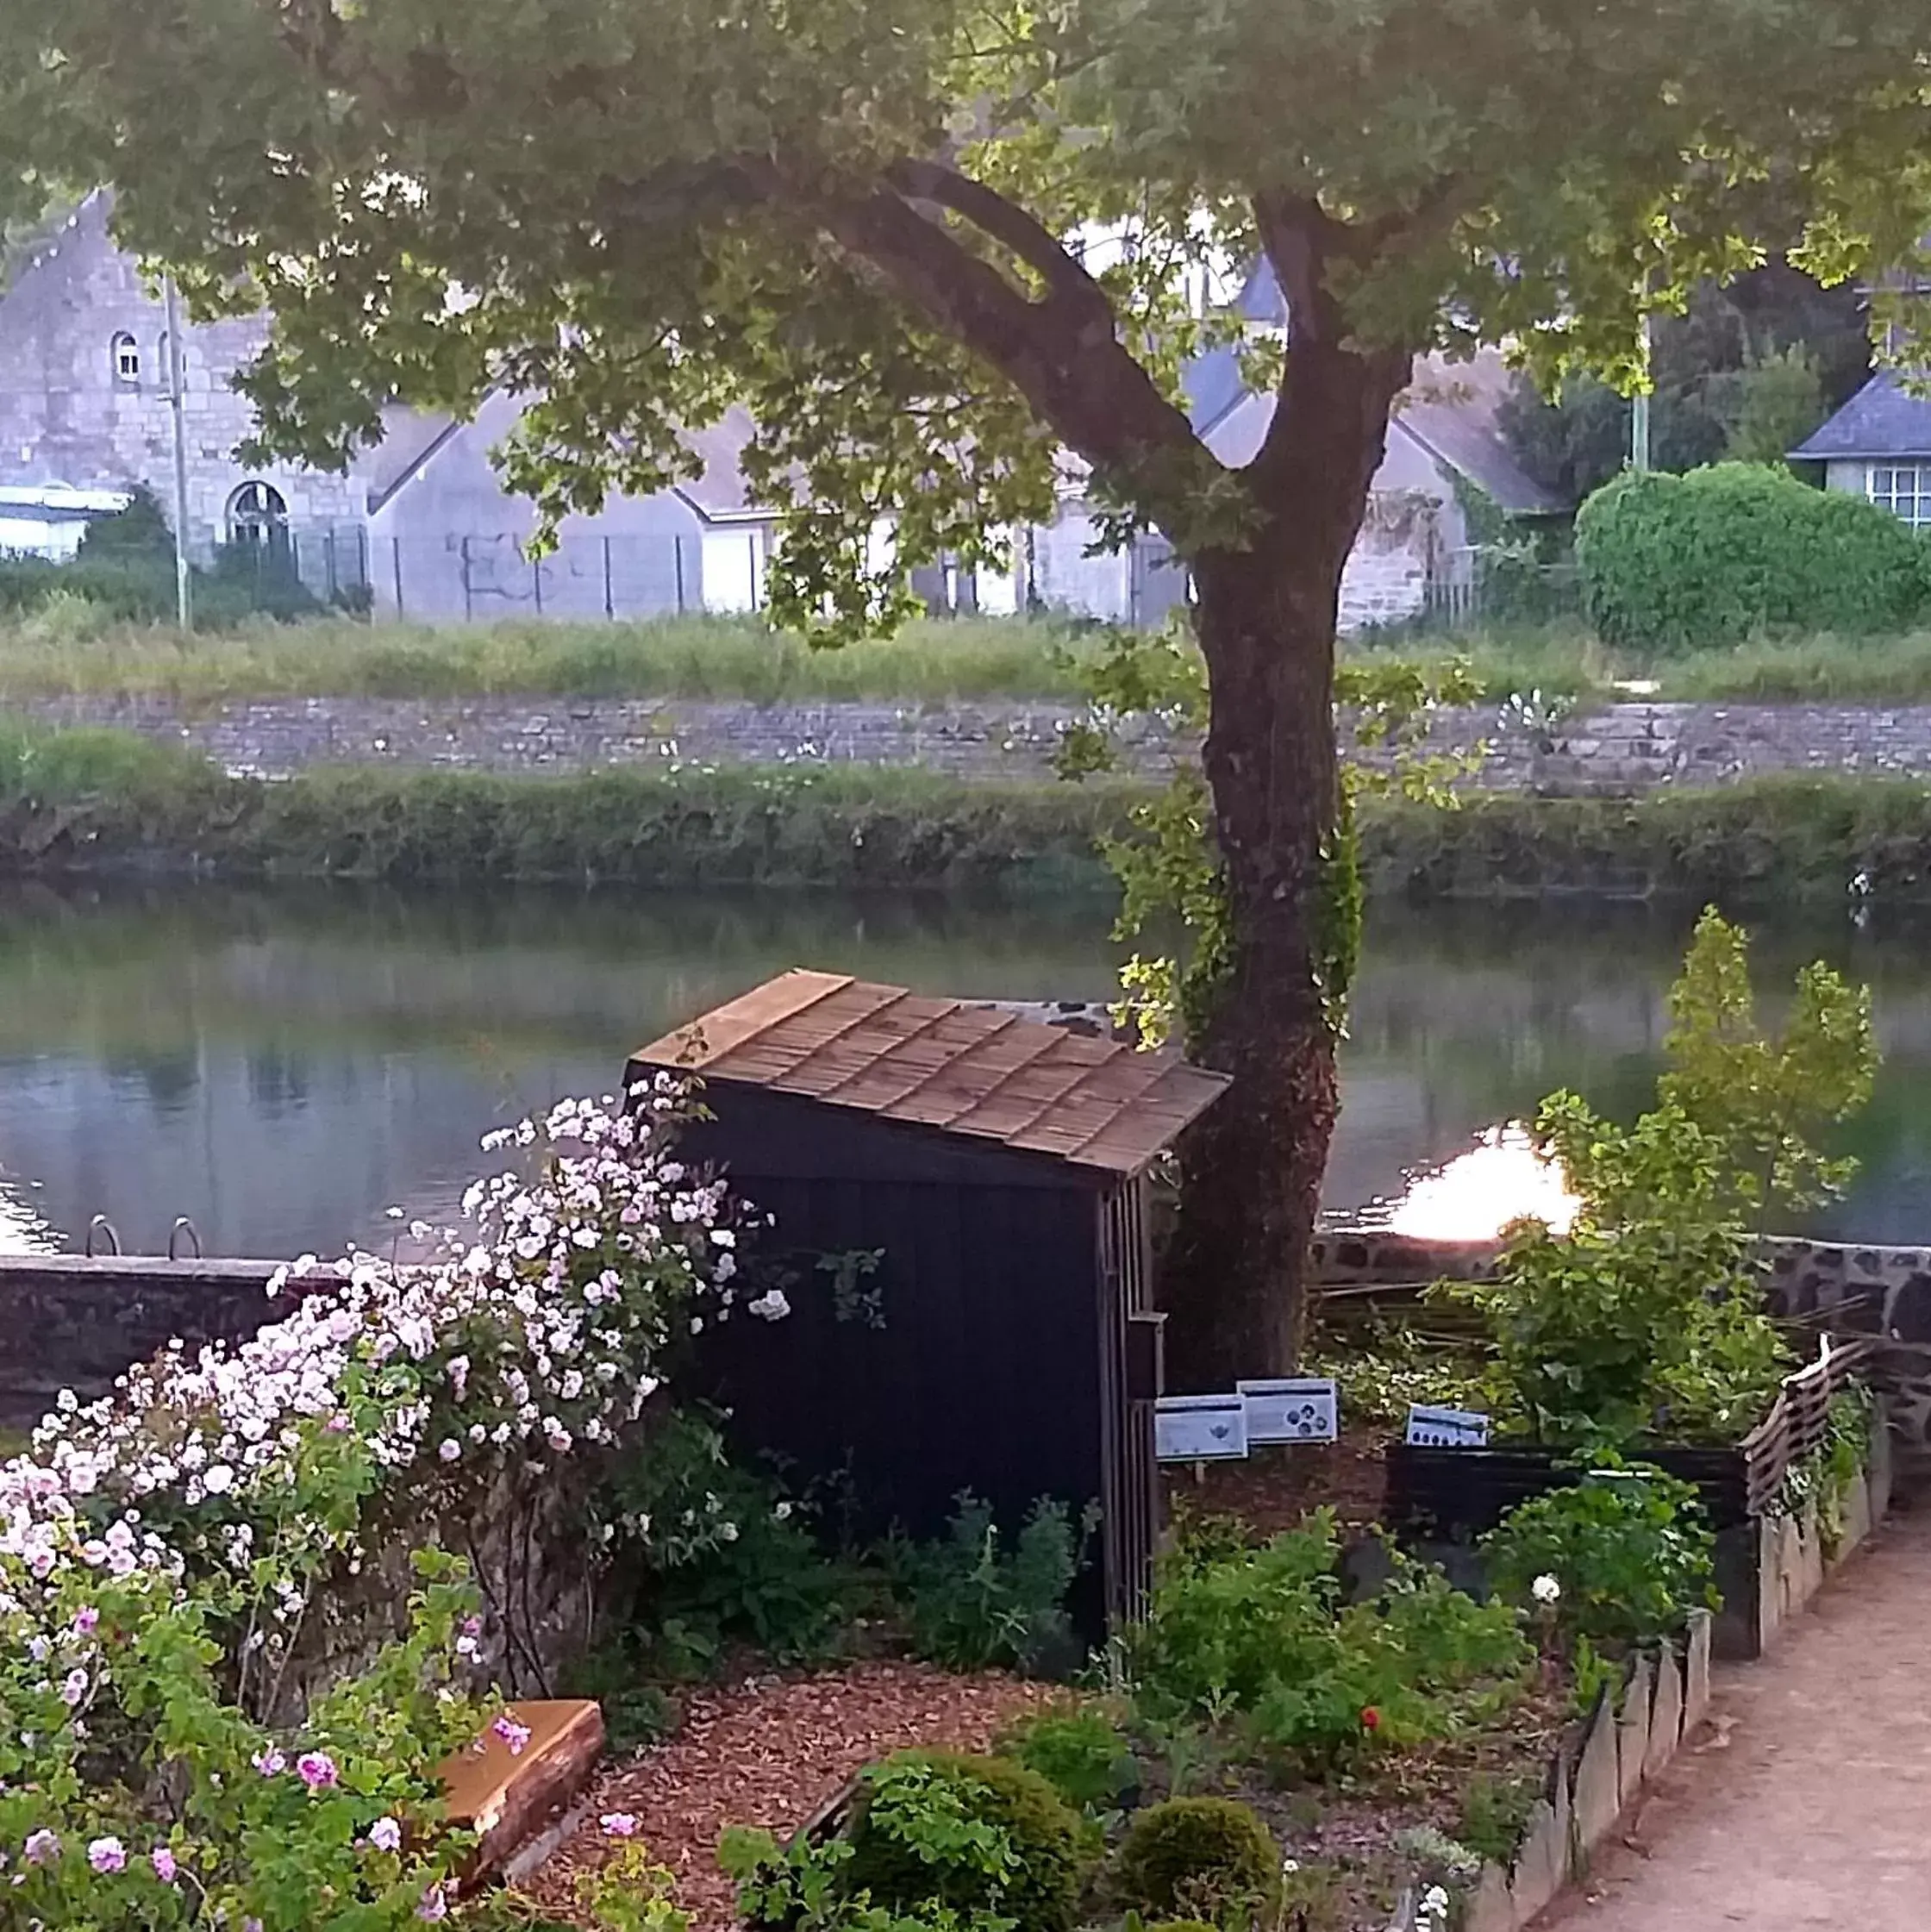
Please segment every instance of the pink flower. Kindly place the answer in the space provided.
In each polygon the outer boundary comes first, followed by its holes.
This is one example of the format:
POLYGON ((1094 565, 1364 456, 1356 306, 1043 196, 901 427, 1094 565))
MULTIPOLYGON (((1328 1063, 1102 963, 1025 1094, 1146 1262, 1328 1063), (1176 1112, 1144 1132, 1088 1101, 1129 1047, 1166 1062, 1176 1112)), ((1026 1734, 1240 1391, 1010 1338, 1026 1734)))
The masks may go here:
POLYGON ((397 1819, 385 1816, 372 1823, 367 1835, 368 1842, 375 1848, 386 1853, 396 1853, 400 1849, 403 1837, 402 1829, 397 1819))
POLYGON ((127 1854, 123 1844, 117 1837, 103 1836, 92 1841, 88 1846, 88 1863, 96 1873, 103 1874, 116 1873, 124 1870, 127 1863, 127 1854))
POLYGON ((85 1697, 89 1681, 87 1673, 83 1669, 77 1667, 69 1673, 62 1685, 60 1694, 63 1702, 71 1708, 78 1707, 85 1697))
POLYGON ((338 1781, 338 1769, 332 1757, 322 1752, 310 1752, 303 1754, 297 1761, 296 1769, 298 1776, 311 1791, 334 1786, 338 1781))
POLYGON ((251 1760, 253 1768, 265 1777, 277 1776, 286 1768, 287 1761, 284 1754, 277 1748, 271 1746, 255 1754, 251 1760))
POLYGON ((150 1854, 152 1865, 156 1877, 164 1884, 172 1885, 176 1882, 178 1873, 177 1862, 172 1851, 166 1846, 156 1846, 150 1854))
POLYGON ((633 1815, 621 1812, 604 1814, 600 1819, 600 1826, 606 1835, 614 1837, 628 1839, 634 1835, 638 1828, 638 1821, 633 1815))
POLYGON ((532 1734, 529 1728, 516 1721, 506 1713, 497 1717, 491 1725, 492 1732, 505 1742, 512 1756, 520 1755, 529 1741, 532 1734))
POLYGON ((76 1615, 72 1623, 72 1629, 75 1634, 83 1635, 91 1634, 99 1623, 99 1610, 91 1606, 83 1608, 76 1615))
POLYGON ((446 1919, 448 1915, 448 1905, 443 1887, 437 1884, 426 1891, 417 1909, 416 1916, 422 1921, 434 1923, 446 1919))
POLYGON ((43 1828, 31 1833, 24 1842, 23 1854, 26 1863, 34 1866, 41 1866, 53 1862, 60 1854, 60 1840, 53 1830, 43 1828))

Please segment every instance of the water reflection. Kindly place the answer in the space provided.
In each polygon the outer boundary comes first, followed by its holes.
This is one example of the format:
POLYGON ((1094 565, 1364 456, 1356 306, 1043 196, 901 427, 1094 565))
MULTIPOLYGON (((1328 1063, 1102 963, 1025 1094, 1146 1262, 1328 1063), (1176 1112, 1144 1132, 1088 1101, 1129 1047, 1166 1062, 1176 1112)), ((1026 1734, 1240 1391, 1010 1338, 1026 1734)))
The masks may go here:
MULTIPOLYGON (((1110 991, 1109 906, 1087 899, 991 905, 935 896, 864 900, 820 894, 413 893, 313 887, 243 891, 175 884, 128 890, 0 887, 0 1244, 79 1245, 91 1216, 106 1212, 129 1249, 162 1250, 177 1215, 192 1217, 210 1254, 278 1255, 390 1240, 389 1204, 435 1222, 453 1215, 485 1129, 569 1091, 608 1091, 635 1044, 788 966, 803 964, 965 996, 1097 998, 1110 991)), ((1354 998, 1327 1200, 1334 1211, 1375 1204, 1405 1225, 1475 1229, 1515 1210, 1534 1179, 1495 1124, 1528 1117, 1543 1095, 1565 1084, 1619 1118, 1650 1103, 1668 1021, 1665 1001, 1694 913, 1562 905, 1416 912, 1377 908, 1354 998)), ((1865 1165, 1852 1199, 1822 1222, 1826 1231, 1892 1242, 1931 1237, 1931 956, 1912 931, 1855 930, 1769 935, 1759 952, 1777 984, 1818 953, 1872 984, 1885 1060, 1873 1103, 1846 1141, 1865 1165)))

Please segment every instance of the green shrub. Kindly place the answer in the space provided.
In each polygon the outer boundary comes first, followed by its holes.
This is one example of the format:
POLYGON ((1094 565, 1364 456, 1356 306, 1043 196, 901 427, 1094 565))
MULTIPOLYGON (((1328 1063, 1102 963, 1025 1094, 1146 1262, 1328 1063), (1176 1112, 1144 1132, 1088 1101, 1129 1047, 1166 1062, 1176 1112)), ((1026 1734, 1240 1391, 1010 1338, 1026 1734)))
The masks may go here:
POLYGON ((1172 1798, 1134 1814, 1115 1861, 1115 1883, 1122 1901, 1134 1910, 1162 1916, 1194 1915, 1218 1923, 1237 1913, 1258 1923, 1280 1879, 1280 1854, 1272 1834, 1251 1808, 1230 1798, 1207 1797, 1172 1798))
POLYGON ((931 1544, 903 1547, 894 1554, 895 1579, 908 1600, 913 1648, 919 1657, 960 1671, 1005 1666, 1034 1671, 1077 1662, 1065 1599, 1084 1559, 1084 1534, 1077 1533, 1066 1505, 1047 1497, 1038 1500, 1009 1548, 990 1507, 967 1493, 960 1497, 947 1536, 931 1544))
POLYGON ((841 1881, 848 1898, 864 1892, 873 1904, 906 1914, 935 1904, 961 1913, 987 1913, 1013 1921, 1015 1932, 1067 1932, 1075 1921, 1085 1878, 1080 1821, 1044 1778, 1016 1763, 961 1754, 903 1752, 868 1770, 850 1832, 851 1857, 841 1881))
POLYGON ((1763 631, 1786 626, 1856 633, 1907 627, 1931 599, 1931 556, 1922 541, 1893 515, 1857 496, 1813 490, 1781 470, 1732 463, 1674 476, 1658 472, 1624 475, 1590 497, 1577 519, 1577 547, 1587 614, 1609 646, 1650 656, 1733 647, 1763 631))
POLYGON ((1577 1483, 1530 1499, 1510 1512, 1481 1543, 1491 1586, 1502 1600, 1525 1608, 1540 1603, 1572 1639, 1632 1644, 1677 1633, 1697 1607, 1715 1607, 1714 1542, 1693 1486, 1640 1464, 1623 1470, 1593 1470, 1577 1483), (1550 1579, 1559 1594, 1545 1602, 1550 1579))
POLYGON ((1090 1814, 1111 1810, 1136 1781, 1137 1772, 1133 1755, 1120 1731, 1103 1712, 1091 1709, 1042 1713, 1024 1719, 1000 1738, 997 1752, 1046 1779, 1070 1805, 1090 1814))
POLYGON ((856 1610, 857 1572, 821 1548, 807 1510, 761 1473, 732 1460, 717 1420, 700 1406, 675 1407, 616 1463, 599 1502, 607 1538, 619 1560, 606 1595, 608 1623, 623 1632, 622 1663, 629 1679, 688 1679, 709 1675, 730 1644, 747 1645, 774 1662, 788 1665, 818 1661, 833 1654, 856 1610))
POLYGON ((1147 1617, 1128 1641, 1137 1710, 1153 1725, 1225 1724, 1248 1749, 1292 1772, 1326 1776, 1372 1750, 1434 1740, 1513 1698, 1533 1659, 1512 1610, 1502 1604, 1480 1604, 1449 1585, 1441 1572, 1396 1556, 1391 1577, 1373 1599, 1351 1604, 1342 1602, 1338 1530, 1330 1510, 1254 1548, 1197 1550, 1184 1543, 1161 1565, 1147 1617))

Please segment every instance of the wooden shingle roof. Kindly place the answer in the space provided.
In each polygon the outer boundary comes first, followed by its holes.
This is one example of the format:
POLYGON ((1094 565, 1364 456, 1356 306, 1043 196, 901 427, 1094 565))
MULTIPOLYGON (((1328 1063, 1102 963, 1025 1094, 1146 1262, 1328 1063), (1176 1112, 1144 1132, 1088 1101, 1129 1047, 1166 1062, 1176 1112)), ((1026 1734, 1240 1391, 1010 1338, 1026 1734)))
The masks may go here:
POLYGON ((707 1080, 749 1085, 1126 1175, 1144 1167, 1222 1092, 1228 1079, 1180 1060, 957 999, 926 997, 839 975, 793 969, 639 1050, 633 1064, 691 1072, 707 1080))

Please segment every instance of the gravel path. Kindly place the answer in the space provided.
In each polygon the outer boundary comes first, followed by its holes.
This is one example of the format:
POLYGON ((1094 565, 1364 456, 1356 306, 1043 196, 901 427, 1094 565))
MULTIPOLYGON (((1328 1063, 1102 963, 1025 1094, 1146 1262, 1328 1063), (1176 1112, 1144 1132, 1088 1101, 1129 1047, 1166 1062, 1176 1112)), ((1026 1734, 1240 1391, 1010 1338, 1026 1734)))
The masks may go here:
POLYGON ((783 1835, 809 1815, 866 1763, 912 1744, 980 1750, 1021 1710, 1052 1700, 1052 1688, 996 1674, 959 1676, 914 1663, 872 1662, 805 1677, 768 1676, 692 1697, 676 1736, 628 1762, 605 1767, 591 1791, 587 1823, 522 1888, 554 1912, 569 1904, 575 1870, 604 1857, 608 1842, 596 1821, 605 1813, 625 1812, 638 1819, 638 1840, 677 1875, 678 1903, 693 1915, 693 1932, 722 1932, 734 1923, 732 1891, 715 1862, 718 1837, 728 1824, 759 1825, 783 1835))
POLYGON ((1720 1674, 1712 1727, 1701 1744, 1684 1752, 1644 1807, 1627 1842, 1605 1860, 1584 1893, 1557 1907, 1547 1923, 1565 1932, 1720 1932, 1727 1926, 1854 1929, 1854 1932, 1923 1932, 1931 1923, 1931 1500, 1879 1533, 1869 1553, 1835 1578, 1768 1659, 1720 1674))

